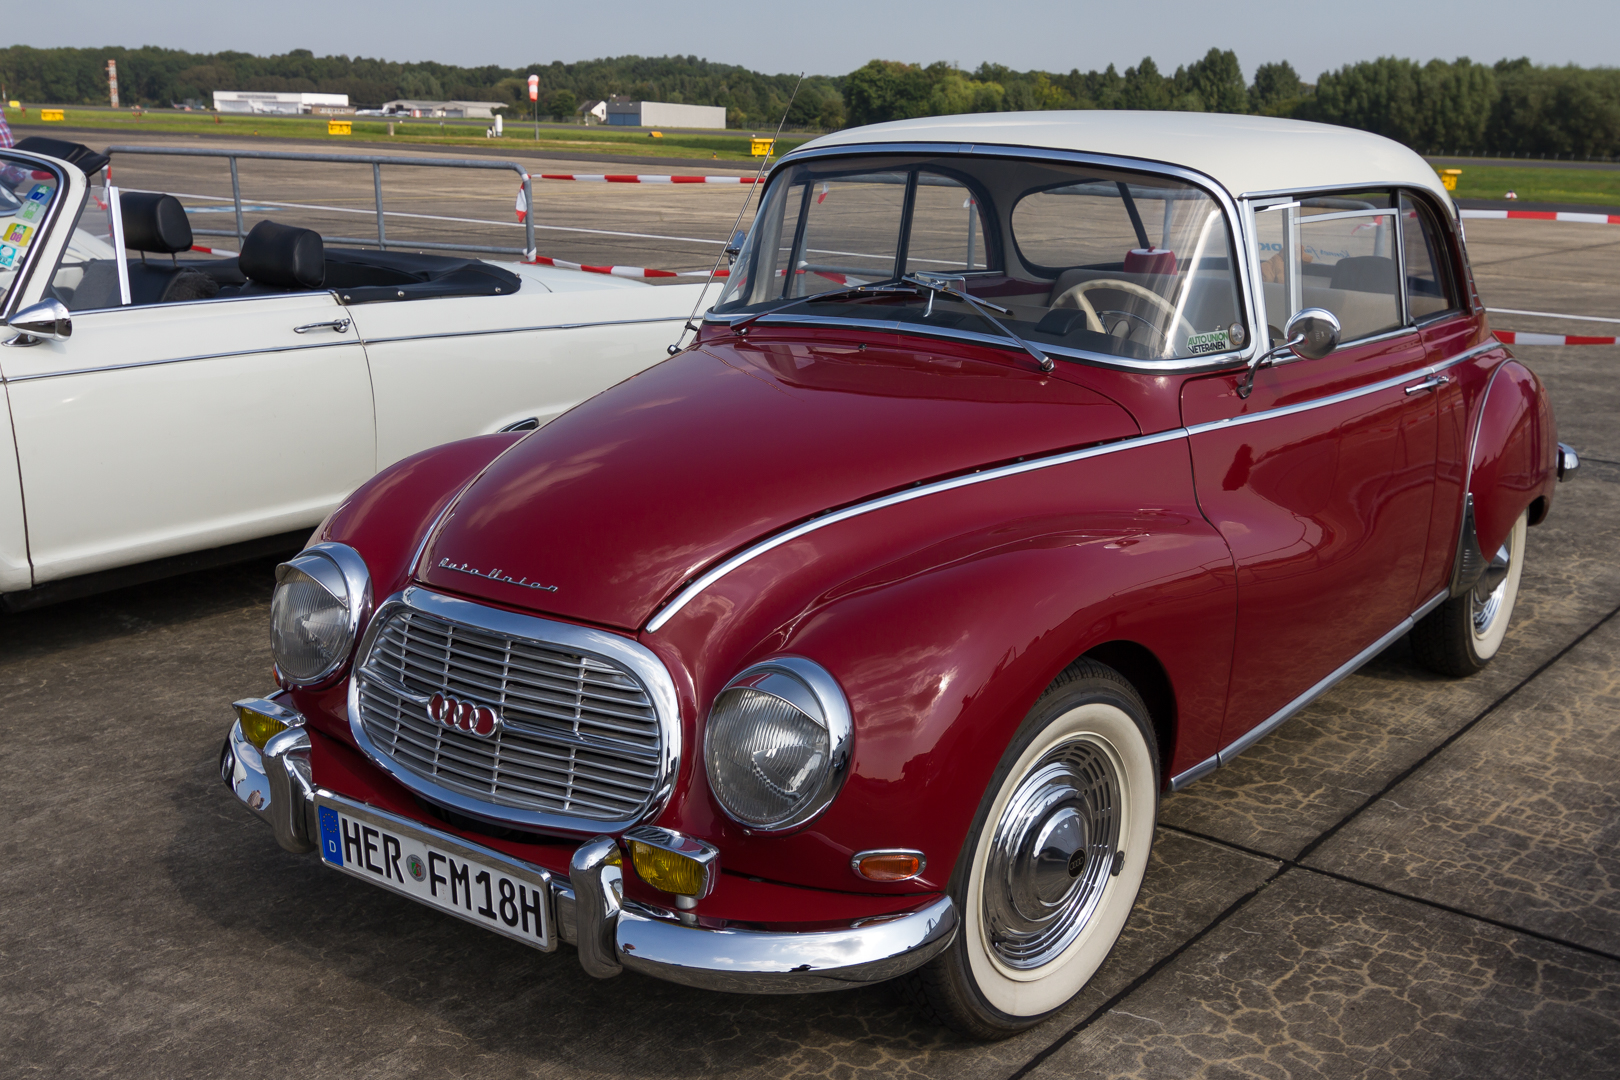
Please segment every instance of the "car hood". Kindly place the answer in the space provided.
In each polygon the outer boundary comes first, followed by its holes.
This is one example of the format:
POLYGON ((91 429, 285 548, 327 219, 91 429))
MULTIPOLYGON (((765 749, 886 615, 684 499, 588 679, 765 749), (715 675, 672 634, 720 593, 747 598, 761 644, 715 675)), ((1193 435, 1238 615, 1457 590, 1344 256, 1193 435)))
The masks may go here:
POLYGON ((1123 407, 1057 374, 1044 375, 1017 353, 1007 357, 949 343, 931 344, 927 351, 880 345, 727 340, 683 353, 587 401, 510 449, 467 489, 432 539, 418 572, 426 584, 505 605, 630 630, 638 629, 684 583, 743 546, 809 517, 911 484, 1037 454, 1129 437, 1140 431, 1123 407))

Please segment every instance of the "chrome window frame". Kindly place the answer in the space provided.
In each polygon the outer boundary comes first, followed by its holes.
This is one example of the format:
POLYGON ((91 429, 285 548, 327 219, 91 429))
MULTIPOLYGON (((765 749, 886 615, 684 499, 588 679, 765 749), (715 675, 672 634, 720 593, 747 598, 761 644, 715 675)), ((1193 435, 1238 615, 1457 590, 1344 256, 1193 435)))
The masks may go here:
MULTIPOLYGON (((0 308, 0 321, 9 321, 19 308, 21 299, 31 285, 44 250, 52 236, 62 213, 62 208, 69 200, 66 196, 73 192, 72 177, 58 160, 29 152, 7 148, 0 151, 0 159, 15 154, 52 172, 57 182, 56 194, 42 219, 36 226, 35 242, 29 245, 22 265, 17 268, 10 288, 0 308)), ((88 178, 85 177, 84 191, 88 191, 88 178)))
POLYGON ((347 713, 351 734, 366 757, 407 790, 445 808, 482 821, 549 834, 576 837, 618 832, 658 818, 671 798, 680 769, 682 753, 682 727, 676 686, 667 669, 652 651, 634 640, 596 629, 508 611, 442 594, 414 585, 388 597, 374 612, 356 654, 347 685, 347 713), (362 669, 388 616, 403 608, 478 630, 549 644, 607 660, 633 675, 645 687, 657 718, 661 739, 657 774, 643 809, 631 818, 604 820, 510 807, 477 799, 439 785, 399 765, 371 741, 360 719, 359 698, 362 669))
MULTIPOLYGON (((1373 334, 1343 342, 1339 348, 1359 347, 1392 339, 1419 330, 1419 325, 1410 317, 1407 293, 1403 224, 1399 210, 1399 200, 1402 194, 1413 189, 1397 184, 1370 182, 1357 185, 1333 185, 1242 194, 1238 199, 1244 215, 1244 226, 1253 240, 1242 254, 1245 263, 1251 264, 1254 282, 1254 307, 1260 314, 1263 326, 1269 326, 1263 289, 1257 288, 1260 280, 1257 224, 1254 219, 1256 214, 1298 205, 1305 198, 1388 190, 1392 194, 1394 206, 1390 209, 1353 210, 1324 215, 1314 215, 1309 220, 1392 215, 1395 221, 1394 240, 1398 278, 1396 294, 1400 325, 1373 334)), ((1291 232, 1285 232, 1284 257, 1289 266, 1289 279, 1295 289, 1303 287, 1294 252, 1298 234, 1297 219, 1292 219, 1295 223, 1291 232)), ((1297 311, 1302 296, 1290 298, 1297 311)))
MULTIPOLYGON (((990 157, 1117 169, 1167 177, 1195 185, 1209 193, 1225 214, 1237 252, 1238 290, 1247 332, 1244 347, 1210 356, 1140 360, 1040 343, 1041 350, 1049 355, 1082 364, 1158 374, 1177 374, 1216 371, 1246 365, 1262 344, 1263 321, 1256 325, 1257 276, 1244 250, 1249 247, 1252 222, 1242 220, 1239 201, 1212 177, 1191 169, 1156 160, 1011 144, 887 142, 823 147, 792 151, 773 166, 760 189, 761 207, 785 167, 825 157, 896 155, 952 155, 962 157, 990 157)), ((752 317, 751 326, 804 325, 892 331, 909 335, 969 342, 1022 352, 1022 348, 1001 335, 897 321, 809 315, 793 311, 752 317)), ((729 326, 750 314, 718 315, 711 309, 703 315, 705 324, 729 326)))

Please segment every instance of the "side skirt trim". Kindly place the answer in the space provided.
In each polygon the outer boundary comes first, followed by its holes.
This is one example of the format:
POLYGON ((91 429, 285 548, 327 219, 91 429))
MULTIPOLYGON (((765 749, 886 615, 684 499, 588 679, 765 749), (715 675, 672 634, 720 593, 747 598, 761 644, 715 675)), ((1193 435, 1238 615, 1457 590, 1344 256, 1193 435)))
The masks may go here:
POLYGON ((1450 590, 1446 589, 1438 593, 1393 628, 1355 656, 1258 725, 1241 736, 1212 756, 1170 779, 1170 791, 1177 791, 1219 767, 1226 765, 1368 662, 1403 635, 1450 596, 1450 590))

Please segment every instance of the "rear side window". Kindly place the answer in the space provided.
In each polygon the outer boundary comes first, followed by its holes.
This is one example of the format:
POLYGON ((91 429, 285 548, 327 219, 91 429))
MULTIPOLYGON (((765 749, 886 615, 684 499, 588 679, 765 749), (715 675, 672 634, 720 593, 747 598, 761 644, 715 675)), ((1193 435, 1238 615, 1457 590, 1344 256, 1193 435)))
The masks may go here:
POLYGON ((1408 309, 1413 321, 1418 322, 1460 308, 1450 274, 1446 248, 1437 221, 1427 205, 1404 194, 1401 198, 1401 227, 1404 247, 1408 309))

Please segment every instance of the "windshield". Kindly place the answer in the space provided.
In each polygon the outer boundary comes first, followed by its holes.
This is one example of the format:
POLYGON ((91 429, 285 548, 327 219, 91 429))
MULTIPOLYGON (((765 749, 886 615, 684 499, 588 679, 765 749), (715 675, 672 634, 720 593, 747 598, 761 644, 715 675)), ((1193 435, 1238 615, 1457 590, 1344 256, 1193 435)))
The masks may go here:
POLYGON ((1009 310, 1001 322, 1040 347, 1142 360, 1185 358, 1239 349, 1246 340, 1228 223, 1220 206, 1205 190, 1169 177, 1081 165, 952 155, 819 158, 789 166, 772 181, 714 314, 735 317, 783 308, 783 318, 873 322, 999 336, 969 304, 917 290, 849 295, 849 287, 922 275, 1009 310))
POLYGON ((4 307, 18 272, 24 264, 28 253, 39 238, 39 230, 57 193, 59 181, 53 172, 39 168, 32 162, 0 154, 0 308, 4 307))

